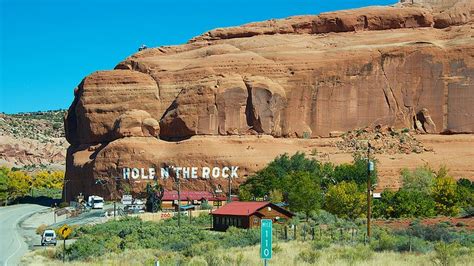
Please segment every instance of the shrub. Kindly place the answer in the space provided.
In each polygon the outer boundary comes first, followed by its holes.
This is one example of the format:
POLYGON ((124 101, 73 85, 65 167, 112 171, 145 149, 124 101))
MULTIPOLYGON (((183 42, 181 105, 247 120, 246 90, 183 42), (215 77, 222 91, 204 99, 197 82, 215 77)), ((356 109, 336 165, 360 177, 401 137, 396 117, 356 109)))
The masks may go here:
POLYGON ((277 245, 273 245, 272 248, 272 252, 274 253, 278 253, 282 251, 282 249, 280 245, 276 244, 277 245))
POLYGON ((41 224, 41 225, 37 227, 36 232, 36 234, 41 235, 42 235, 45 230, 46 230, 48 226, 45 224, 41 224))
POLYGON ((336 253, 338 258, 342 259, 346 261, 351 265, 355 264, 356 262, 365 261, 371 259, 373 255, 373 251, 367 246, 365 246, 361 244, 358 245, 353 247, 346 247, 339 249, 336 253))
POLYGON ((434 247, 435 251, 434 256, 432 259, 432 262, 437 265, 447 266, 450 265, 454 265, 454 260, 456 255, 459 247, 456 243, 451 244, 443 243, 437 243, 434 247))
POLYGON ((253 245, 259 243, 260 239, 260 229, 250 229, 246 230, 240 229, 234 227, 230 227, 224 235, 220 237, 220 242, 221 246, 225 248, 234 247, 241 247, 253 245))
POLYGON ((314 214, 310 217, 318 224, 332 224, 336 223, 338 219, 335 215, 324 210, 319 210, 318 212, 312 213, 314 214))
POLYGON ((207 253, 211 250, 216 250, 218 247, 217 243, 208 241, 202 241, 204 242, 193 243, 190 248, 191 249, 185 250, 185 252, 183 254, 191 257, 203 255, 207 253))
POLYGON ((240 266, 244 264, 244 255, 241 253, 237 254, 237 255, 235 263, 236 266, 240 266))
POLYGON ((198 256, 200 257, 195 257, 191 258, 191 259, 188 264, 188 266, 206 266, 208 265, 206 260, 202 257, 198 256))
POLYGON ((385 230, 382 230, 375 236, 373 241, 371 243, 371 247, 376 251, 392 251, 397 250, 397 240, 395 236, 393 235, 388 234, 385 230))
POLYGON ((409 251, 419 253, 426 253, 432 250, 432 246, 429 242, 417 237, 409 236, 398 236, 397 239, 396 250, 394 251, 403 252, 407 252, 409 251))
POLYGON ((417 237, 427 241, 452 241, 454 238, 453 234, 445 224, 439 224, 431 226, 428 226, 420 224, 415 224, 406 229, 407 230, 398 231, 398 234, 417 237))
POLYGON ((203 203, 202 201, 201 208, 203 210, 208 210, 212 209, 212 206, 207 202, 209 201, 204 201, 203 203))
POLYGON ((461 214, 461 216, 466 218, 473 217, 474 217, 474 208, 473 206, 469 206, 469 207, 464 208, 461 214))
POLYGON ((223 259, 215 254, 211 253, 207 253, 205 256, 205 261, 206 261, 208 266, 219 266, 224 265, 223 259))
POLYGON ((310 264, 314 264, 318 261, 321 256, 321 252, 310 249, 305 249, 299 253, 296 259, 310 264))
POLYGON ((319 239, 314 241, 313 240, 312 247, 315 250, 321 250, 330 247, 331 243, 330 242, 326 240, 319 239))
MULTIPOLYGON (((92 236, 86 235, 79 239, 66 249, 66 252, 68 260, 87 259, 87 258, 96 257, 104 255, 106 250, 104 245, 106 240, 102 238, 97 239, 92 236)), ((62 250, 57 248, 56 258, 62 258, 62 250)))

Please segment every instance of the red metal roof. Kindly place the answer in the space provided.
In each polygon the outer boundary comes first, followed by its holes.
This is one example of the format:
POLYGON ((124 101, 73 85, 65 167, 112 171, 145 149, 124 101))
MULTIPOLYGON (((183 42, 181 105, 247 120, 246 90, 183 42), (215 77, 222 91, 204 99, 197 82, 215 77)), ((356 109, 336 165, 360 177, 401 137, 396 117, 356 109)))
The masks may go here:
POLYGON ((212 212, 212 214, 227 215, 249 216, 250 215, 254 213, 261 208, 266 206, 270 202, 251 202, 239 201, 236 201, 228 203, 227 204, 220 208, 215 211, 212 212))
MULTIPOLYGON (((180 194, 180 199, 183 200, 199 200, 204 199, 208 200, 212 198, 213 198, 213 194, 207 191, 181 191, 180 194)), ((178 195, 177 191, 164 191, 164 193, 162 199, 163 200, 167 201, 178 200, 178 195)))

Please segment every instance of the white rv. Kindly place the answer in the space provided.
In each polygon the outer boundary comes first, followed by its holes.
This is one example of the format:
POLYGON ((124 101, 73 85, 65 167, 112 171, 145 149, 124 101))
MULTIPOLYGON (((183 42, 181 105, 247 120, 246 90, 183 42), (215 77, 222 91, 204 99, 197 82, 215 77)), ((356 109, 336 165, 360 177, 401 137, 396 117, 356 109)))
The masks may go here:
POLYGON ((88 197, 88 203, 87 201, 88 206, 89 206, 93 209, 103 209, 104 205, 104 199, 102 197, 98 196, 95 196, 93 195, 88 197))

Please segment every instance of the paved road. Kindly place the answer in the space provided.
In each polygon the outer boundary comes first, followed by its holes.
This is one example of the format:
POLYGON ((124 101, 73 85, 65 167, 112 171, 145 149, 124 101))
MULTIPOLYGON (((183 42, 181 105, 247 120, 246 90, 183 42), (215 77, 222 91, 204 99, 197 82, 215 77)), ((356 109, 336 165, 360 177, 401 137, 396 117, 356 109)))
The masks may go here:
POLYGON ((47 208, 42 206, 30 204, 23 204, 19 205, 15 205, 4 207, 0 207, 0 265, 18 265, 22 256, 28 251, 28 247, 20 233, 19 223, 24 219, 38 211, 47 208))

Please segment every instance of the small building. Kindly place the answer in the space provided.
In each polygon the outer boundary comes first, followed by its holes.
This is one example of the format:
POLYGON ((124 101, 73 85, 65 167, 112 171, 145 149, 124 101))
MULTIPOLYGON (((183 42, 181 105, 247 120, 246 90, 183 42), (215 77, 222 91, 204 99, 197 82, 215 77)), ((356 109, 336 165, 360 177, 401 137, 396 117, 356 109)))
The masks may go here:
POLYGON ((213 230, 223 231, 227 230, 230 226, 241 228, 250 228, 259 227, 261 219, 270 219, 275 223, 283 223, 294 216, 291 212, 270 202, 243 202, 237 201, 228 203, 224 206, 212 212, 213 222, 213 230))
MULTIPOLYGON (((208 201, 210 199, 214 197, 211 192, 203 191, 180 191, 180 202, 181 206, 188 205, 201 205, 204 201, 208 201)), ((162 209, 166 209, 171 210, 169 209, 178 210, 178 191, 164 191, 162 199, 162 209)))

